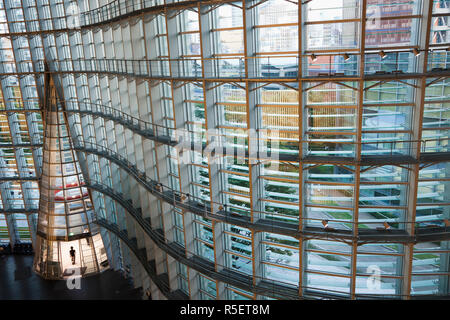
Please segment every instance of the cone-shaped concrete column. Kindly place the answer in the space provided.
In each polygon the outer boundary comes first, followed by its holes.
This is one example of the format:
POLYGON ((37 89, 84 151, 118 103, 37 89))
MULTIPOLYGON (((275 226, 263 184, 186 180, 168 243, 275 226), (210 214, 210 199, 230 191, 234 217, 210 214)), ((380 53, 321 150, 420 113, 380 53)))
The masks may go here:
POLYGON ((84 276, 100 272, 108 265, 107 258, 102 239, 97 225, 92 223, 95 218, 94 210, 88 190, 85 185, 68 127, 64 106, 60 99, 53 78, 46 73, 45 90, 45 97, 43 114, 44 130, 44 141, 42 175, 40 181, 40 198, 35 259, 34 264, 35 271, 45 278, 52 279, 60 279, 74 274, 84 276))

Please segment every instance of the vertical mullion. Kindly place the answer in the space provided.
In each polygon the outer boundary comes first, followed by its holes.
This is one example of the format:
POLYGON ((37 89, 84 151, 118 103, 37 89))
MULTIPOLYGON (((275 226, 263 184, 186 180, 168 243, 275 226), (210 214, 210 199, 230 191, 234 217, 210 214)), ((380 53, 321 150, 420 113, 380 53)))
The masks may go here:
POLYGON ((360 56, 359 72, 358 91, 358 117, 357 122, 355 147, 357 164, 355 167, 355 180, 353 193, 354 197, 353 202, 353 230, 352 253, 351 276, 351 280, 350 295, 351 299, 356 299, 356 280, 357 266, 358 236, 359 230, 358 226, 359 216, 360 180, 361 168, 360 164, 361 159, 362 141, 362 129, 364 106, 364 81, 365 59, 365 43, 367 2, 368 0, 362 0, 362 6, 360 12, 360 48, 359 52, 360 56))

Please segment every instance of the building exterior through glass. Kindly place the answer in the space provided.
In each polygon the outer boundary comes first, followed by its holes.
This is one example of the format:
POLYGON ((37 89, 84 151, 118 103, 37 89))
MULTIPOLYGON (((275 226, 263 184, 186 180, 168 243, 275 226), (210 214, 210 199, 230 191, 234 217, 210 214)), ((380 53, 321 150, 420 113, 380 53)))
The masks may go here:
POLYGON ((5 245, 31 241, 36 249, 39 241, 38 218, 40 193, 43 189, 43 143, 48 124, 43 124, 45 70, 54 77, 64 105, 53 117, 64 121, 84 185, 76 188, 89 190, 94 221, 86 226, 99 229, 111 268, 128 271, 136 287, 141 287, 156 299, 336 299, 448 297, 450 293, 450 151, 449 147, 450 113, 450 0, 247 0, 235 1, 115 0, 0 0, 0 242, 5 245))

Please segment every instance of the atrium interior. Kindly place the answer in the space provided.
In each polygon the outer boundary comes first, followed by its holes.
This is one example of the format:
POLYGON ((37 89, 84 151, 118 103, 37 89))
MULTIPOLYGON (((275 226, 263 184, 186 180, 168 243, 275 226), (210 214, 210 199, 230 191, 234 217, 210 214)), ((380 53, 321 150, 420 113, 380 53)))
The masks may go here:
POLYGON ((143 299, 172 300, 422 299, 450 299, 450 0, 0 0, 0 271, 3 257, 24 254, 34 255, 33 271, 47 281, 78 275, 87 279, 114 271, 124 274, 143 299))

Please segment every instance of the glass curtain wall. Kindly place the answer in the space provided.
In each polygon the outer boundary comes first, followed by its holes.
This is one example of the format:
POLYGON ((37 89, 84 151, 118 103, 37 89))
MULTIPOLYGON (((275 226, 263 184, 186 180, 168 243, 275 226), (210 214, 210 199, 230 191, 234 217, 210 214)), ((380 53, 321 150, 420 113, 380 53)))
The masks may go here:
POLYGON ((43 97, 43 60, 51 61, 51 70, 60 72, 65 99, 72 101, 73 112, 67 113, 67 127, 78 147, 77 156, 91 185, 92 203, 98 217, 125 232, 130 243, 144 253, 149 265, 145 268, 117 233, 101 228, 111 262, 129 272, 137 285, 152 291, 152 297, 162 298, 174 293, 193 299, 291 299, 320 297, 354 299, 370 297, 408 299, 425 295, 444 296, 449 294, 449 136, 449 0, 338 0, 198 1, 140 0, 126 1, 0 0, 0 58, 2 62, 0 125, 1 173, 0 242, 26 241, 25 220, 32 238, 39 193, 36 179, 42 167, 42 121, 38 109, 43 97), (130 211, 139 212, 137 221, 130 211))

